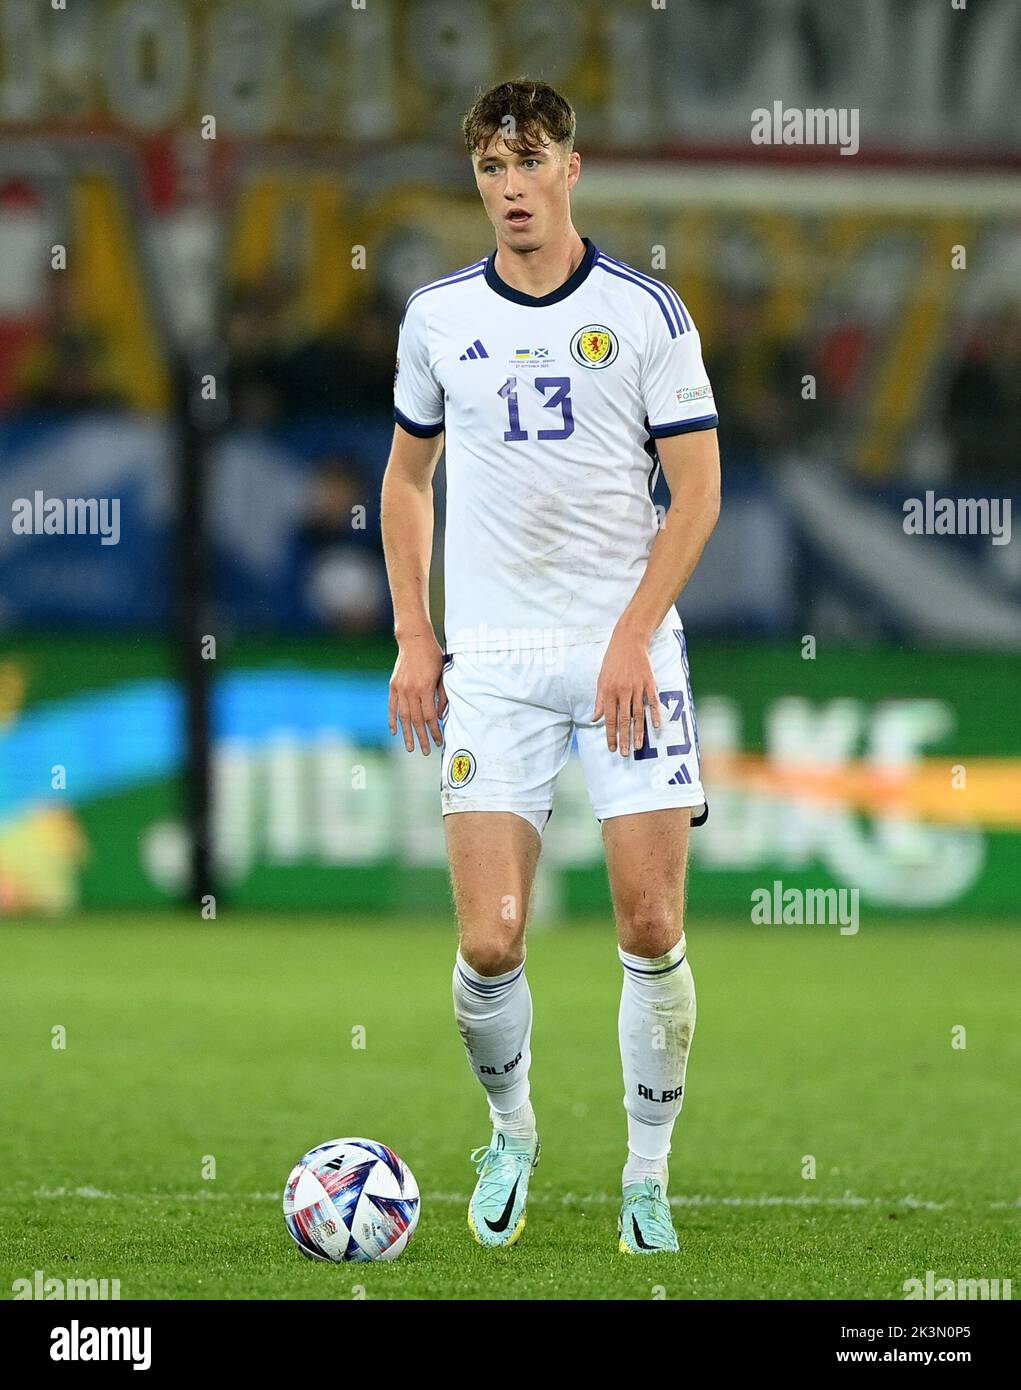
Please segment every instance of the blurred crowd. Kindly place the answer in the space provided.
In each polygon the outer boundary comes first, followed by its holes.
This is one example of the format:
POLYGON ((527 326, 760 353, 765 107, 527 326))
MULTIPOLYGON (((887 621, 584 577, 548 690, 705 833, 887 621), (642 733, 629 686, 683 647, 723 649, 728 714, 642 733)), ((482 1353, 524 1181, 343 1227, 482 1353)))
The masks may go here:
MULTIPOLYGON (((297 329, 296 287, 281 276, 233 287, 222 313, 228 368, 229 426, 211 456, 212 527, 224 588, 254 621, 275 603, 264 582, 271 573, 293 596, 287 619, 340 631, 387 631, 391 619, 379 529, 378 498, 391 420, 393 367, 401 305, 382 295, 361 304, 348 325, 312 336, 297 329)), ((779 334, 772 328, 763 291, 735 288, 720 295, 705 360, 721 414, 720 439, 725 466, 762 474, 788 455, 847 457, 848 424, 861 412, 862 384, 876 367, 876 336, 867 323, 841 313, 808 334, 779 334)), ((1011 303, 977 317, 952 340, 955 348, 928 385, 927 430, 936 434, 943 481, 965 487, 1015 488, 1021 468, 1021 303, 1011 303)), ((55 420, 130 409, 108 372, 107 346, 98 335, 74 324, 65 305, 56 302, 48 319, 8 357, 6 417, 55 420)))

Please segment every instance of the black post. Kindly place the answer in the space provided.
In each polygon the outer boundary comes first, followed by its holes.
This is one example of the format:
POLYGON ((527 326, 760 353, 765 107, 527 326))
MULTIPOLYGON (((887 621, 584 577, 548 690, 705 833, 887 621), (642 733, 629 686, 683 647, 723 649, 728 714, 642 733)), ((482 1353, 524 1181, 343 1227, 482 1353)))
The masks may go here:
POLYGON ((207 474, 211 446, 226 417, 226 355, 223 343, 213 340, 193 345, 178 362, 175 385, 178 440, 178 511, 177 542, 179 663, 185 698, 186 735, 185 808, 191 848, 188 900, 195 906, 217 893, 211 818, 212 757, 211 690, 215 661, 203 652, 205 640, 211 636, 210 569, 207 506, 207 474), (210 388, 217 394, 209 400, 210 388))

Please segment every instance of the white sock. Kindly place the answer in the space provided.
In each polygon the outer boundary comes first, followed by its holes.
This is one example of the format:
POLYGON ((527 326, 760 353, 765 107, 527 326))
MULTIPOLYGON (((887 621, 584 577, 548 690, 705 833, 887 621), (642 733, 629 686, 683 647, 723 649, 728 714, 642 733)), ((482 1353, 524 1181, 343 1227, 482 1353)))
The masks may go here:
POLYGON ((534 1138, 536 1133, 536 1125, 534 1113, 530 1101, 526 1100, 522 1105, 508 1112, 498 1111, 490 1101, 490 1116, 494 1133, 494 1140, 497 1132, 503 1132, 508 1138, 515 1139, 530 1140, 534 1138))
POLYGON ((655 1176, 666 1189, 667 1163, 674 1123, 682 1107, 685 1074, 696 1014, 695 991, 690 967, 685 957, 686 945, 683 933, 676 945, 660 957, 648 959, 617 950, 624 970, 618 1025, 625 1089, 624 1104, 627 1113, 629 1156, 624 1172, 624 1183, 639 1181, 645 1176, 655 1176))
POLYGON ((534 1132, 534 1119, 529 1102, 530 1037, 532 1017, 532 1003, 523 964, 501 975, 488 977, 478 974, 458 952, 453 973, 453 994, 455 1017, 473 1072, 487 1092, 493 1125, 514 1137, 525 1137, 534 1132))
POLYGON ((651 1177, 660 1184, 663 1192, 667 1191, 669 1174, 667 1158, 648 1159, 635 1153, 629 1148, 627 1160, 623 1168, 622 1185, 626 1187, 633 1184, 640 1183, 647 1177, 651 1177))

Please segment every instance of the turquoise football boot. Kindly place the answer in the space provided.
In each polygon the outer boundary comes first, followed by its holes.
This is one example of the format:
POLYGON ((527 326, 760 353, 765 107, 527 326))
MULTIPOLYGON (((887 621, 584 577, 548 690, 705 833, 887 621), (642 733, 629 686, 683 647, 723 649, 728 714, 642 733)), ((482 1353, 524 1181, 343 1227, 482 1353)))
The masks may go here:
POLYGON ((622 1209, 618 1220, 619 1248, 621 1253, 641 1255, 679 1251, 678 1240, 672 1222, 670 1208, 660 1184, 648 1176, 642 1183, 630 1184, 624 1188, 622 1209))
POLYGON ((519 1239, 526 1223, 525 1208, 529 1179, 539 1160, 540 1144, 538 1137, 532 1140, 513 1139, 498 1130, 491 1145, 473 1150, 471 1160, 477 1164, 478 1181, 469 1203, 468 1226, 477 1242, 487 1248, 509 1247, 519 1239))

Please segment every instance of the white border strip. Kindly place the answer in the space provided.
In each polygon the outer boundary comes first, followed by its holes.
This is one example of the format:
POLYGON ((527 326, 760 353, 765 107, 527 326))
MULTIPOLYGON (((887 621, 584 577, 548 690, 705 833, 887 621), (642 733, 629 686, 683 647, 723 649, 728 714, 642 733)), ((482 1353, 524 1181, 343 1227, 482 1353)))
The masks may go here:
POLYGON ((863 211, 960 212, 977 214, 1021 212, 1021 176, 956 172, 897 172, 884 169, 832 170, 815 168, 687 163, 680 161, 655 164, 613 163, 596 159, 586 162, 573 196, 578 205, 623 202, 642 205, 643 209, 677 210, 692 206, 772 207, 788 211, 817 211, 822 208, 855 208, 863 211))
MULTIPOLYGON (((742 1208, 825 1208, 854 1209, 895 1206, 915 1210, 942 1211, 957 1205, 953 1200, 940 1202, 910 1194, 898 1196, 865 1196, 848 1190, 838 1196, 763 1194, 748 1196, 705 1194, 680 1194, 669 1197, 670 1205, 677 1208, 737 1207, 742 1208)), ((85 1186, 74 1188, 42 1188, 32 1191, 33 1198, 131 1201, 146 1202, 204 1202, 209 1201, 282 1202, 282 1192, 264 1192, 244 1193, 206 1189, 190 1192, 164 1193, 121 1193, 85 1186)), ((607 1190, 594 1193, 530 1194, 530 1203, 563 1207, 619 1204, 621 1197, 607 1190)), ((452 1204, 467 1204, 468 1189, 463 1192, 427 1192, 424 1196, 425 1203, 452 1204)), ((1021 1209, 1021 1198, 986 1203, 991 1210, 1021 1209)))

